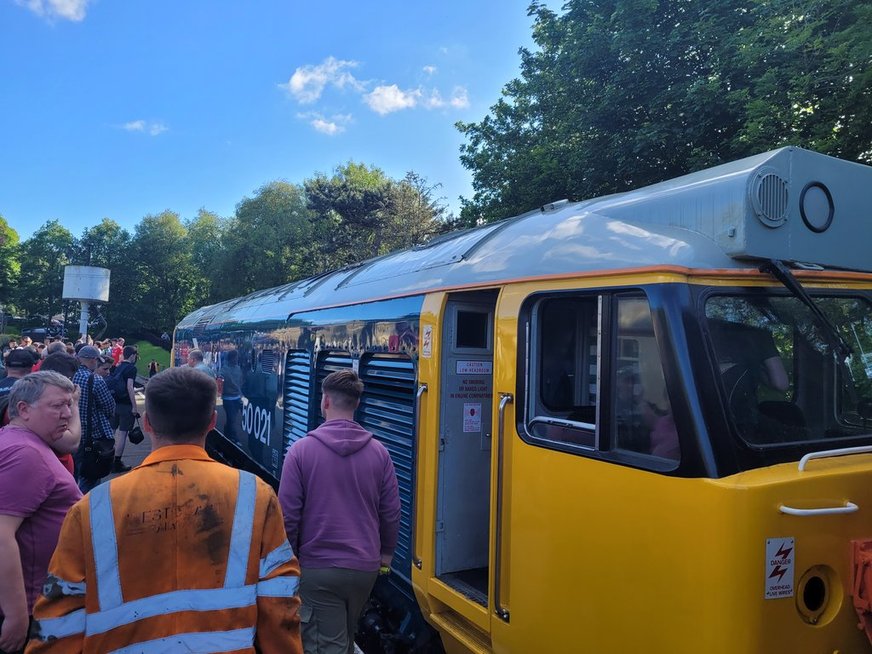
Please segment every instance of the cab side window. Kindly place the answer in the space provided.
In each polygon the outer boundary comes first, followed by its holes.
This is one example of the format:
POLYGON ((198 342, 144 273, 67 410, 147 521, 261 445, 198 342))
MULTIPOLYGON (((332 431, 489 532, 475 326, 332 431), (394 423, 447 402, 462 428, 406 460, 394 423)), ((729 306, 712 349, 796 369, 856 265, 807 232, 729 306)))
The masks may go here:
POLYGON ((538 303, 533 316, 533 329, 534 355, 531 368, 532 388, 534 392, 530 394, 529 432, 539 438, 594 448, 596 438, 598 375, 597 361, 599 354, 598 329, 599 297, 550 297, 538 303))
POLYGON ((526 432, 533 442, 562 449, 596 450, 622 457, 631 456, 657 457, 662 467, 664 460, 678 461, 680 452, 648 300, 642 293, 622 293, 611 295, 561 295, 539 298, 530 305, 528 342, 529 366, 527 373, 526 432))
POLYGON ((649 306, 645 297, 618 297, 615 302, 616 352, 612 410, 612 444, 613 449, 679 460, 679 451, 677 432, 672 414, 649 306))

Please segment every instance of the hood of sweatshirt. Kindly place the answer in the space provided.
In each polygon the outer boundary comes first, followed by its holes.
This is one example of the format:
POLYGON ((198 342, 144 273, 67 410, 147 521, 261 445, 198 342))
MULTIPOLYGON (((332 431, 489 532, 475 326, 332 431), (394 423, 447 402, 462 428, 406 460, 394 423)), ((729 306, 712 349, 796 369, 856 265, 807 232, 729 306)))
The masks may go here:
POLYGON ((315 438, 339 455, 344 457, 355 453, 365 446, 372 438, 372 434, 364 429, 356 422, 344 419, 334 419, 326 422, 308 434, 315 438))

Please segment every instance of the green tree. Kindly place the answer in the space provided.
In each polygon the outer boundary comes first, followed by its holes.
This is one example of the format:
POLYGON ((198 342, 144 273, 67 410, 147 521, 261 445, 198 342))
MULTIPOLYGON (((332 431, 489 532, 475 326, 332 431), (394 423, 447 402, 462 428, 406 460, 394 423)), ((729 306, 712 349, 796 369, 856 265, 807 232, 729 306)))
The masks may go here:
POLYGON ((220 269, 222 275, 213 288, 213 296, 217 299, 231 298, 260 289, 280 285, 313 273, 313 266, 309 256, 312 231, 304 194, 299 186, 282 181, 274 181, 258 189, 252 198, 245 198, 237 205, 235 216, 227 223, 223 232, 220 269))
POLYGON ((867 3, 807 0, 737 0, 717 4, 702 0, 568 0, 559 15, 537 2, 530 5, 536 50, 521 49, 521 77, 509 82, 488 115, 479 123, 457 123, 467 141, 461 148, 461 162, 473 172, 474 198, 465 200, 462 215, 467 223, 512 215, 561 198, 581 199, 635 188, 788 143, 859 161, 872 161, 872 7, 867 3))
POLYGON ((21 270, 16 291, 16 305, 27 316, 39 316, 41 321, 46 323, 51 316, 63 312, 62 292, 63 288, 64 267, 70 263, 75 250, 73 235, 55 219, 46 223, 34 232, 32 236, 21 244, 20 251, 21 270))
POLYGON ((159 334, 164 331, 171 331, 182 317, 203 303, 201 297, 196 297, 194 290, 203 285, 200 273, 193 264, 188 232, 177 213, 168 210, 159 214, 145 216, 136 227, 132 245, 133 259, 138 281, 137 287, 130 298, 120 300, 130 302, 134 309, 134 317, 137 326, 159 334))
POLYGON ((409 171, 402 180, 393 184, 394 204, 394 214, 391 221, 391 237, 388 243, 391 249, 403 249, 423 244, 436 234, 445 232, 451 221, 442 197, 437 195, 440 185, 430 184, 428 180, 414 171, 409 171))
POLYGON ((426 179, 411 171, 403 180, 395 181, 377 167, 353 162, 337 167, 332 177, 320 174, 304 182, 308 203, 313 215, 315 252, 314 257, 320 271, 332 269, 421 243, 442 229, 445 211, 440 198, 434 197, 437 187, 429 185, 426 179))
POLYGON ((217 302, 221 297, 221 290, 224 285, 221 267, 223 249, 222 240, 224 236, 227 220, 213 213, 201 208, 194 219, 186 222, 186 226, 191 249, 192 263, 201 278, 200 288, 192 289, 201 304, 217 302))
POLYGON ((13 305, 16 285, 20 270, 19 255, 19 235, 0 214, 0 302, 3 306, 0 310, 8 313, 13 305))
POLYGON ((392 191, 391 181, 379 168, 353 162, 349 162, 336 168, 332 177, 320 174, 304 182, 306 196, 312 215, 316 247, 315 257, 320 271, 341 267, 389 251, 384 249, 388 226, 394 211, 396 198, 392 191))

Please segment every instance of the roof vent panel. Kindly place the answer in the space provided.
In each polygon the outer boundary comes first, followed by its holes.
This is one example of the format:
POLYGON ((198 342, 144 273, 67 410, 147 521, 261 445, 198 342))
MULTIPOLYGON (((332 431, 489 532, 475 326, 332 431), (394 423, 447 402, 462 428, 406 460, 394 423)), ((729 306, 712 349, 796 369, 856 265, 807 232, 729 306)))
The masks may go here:
POLYGON ((772 169, 762 168, 750 179, 749 186, 750 202, 756 216, 765 226, 772 228, 779 227, 787 221, 788 209, 788 181, 772 169))

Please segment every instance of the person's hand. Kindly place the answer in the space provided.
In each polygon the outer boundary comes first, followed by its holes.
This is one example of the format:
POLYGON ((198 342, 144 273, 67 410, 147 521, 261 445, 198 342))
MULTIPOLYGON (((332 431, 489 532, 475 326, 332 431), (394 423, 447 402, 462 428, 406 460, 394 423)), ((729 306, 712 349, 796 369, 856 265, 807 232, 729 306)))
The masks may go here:
POLYGON ((29 619, 27 615, 17 618, 11 616, 5 616, 0 629, 0 650, 7 652, 15 652, 23 649, 26 641, 29 624, 29 619))
POLYGON ((392 555, 386 555, 382 554, 380 559, 380 563, 382 567, 386 567, 390 568, 392 560, 392 555))

